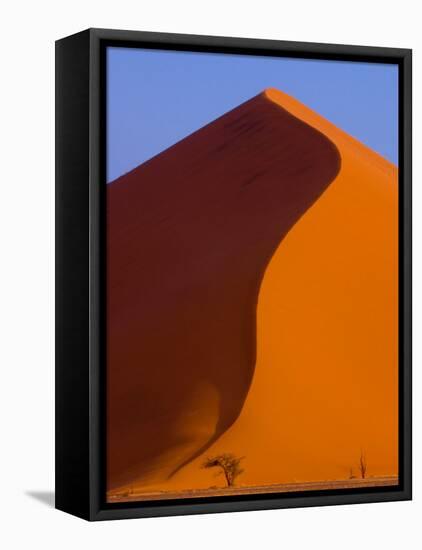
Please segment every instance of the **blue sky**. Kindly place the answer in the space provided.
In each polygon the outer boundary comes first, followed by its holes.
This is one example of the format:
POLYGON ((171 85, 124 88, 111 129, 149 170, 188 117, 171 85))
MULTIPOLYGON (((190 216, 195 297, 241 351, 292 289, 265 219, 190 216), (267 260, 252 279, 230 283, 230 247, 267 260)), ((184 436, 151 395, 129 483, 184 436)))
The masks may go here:
POLYGON ((398 70, 396 65, 283 58, 138 49, 132 48, 108 47, 107 52, 107 181, 111 181, 139 165, 216 118, 269 87, 275 87, 295 97, 397 165, 398 149, 398 70))

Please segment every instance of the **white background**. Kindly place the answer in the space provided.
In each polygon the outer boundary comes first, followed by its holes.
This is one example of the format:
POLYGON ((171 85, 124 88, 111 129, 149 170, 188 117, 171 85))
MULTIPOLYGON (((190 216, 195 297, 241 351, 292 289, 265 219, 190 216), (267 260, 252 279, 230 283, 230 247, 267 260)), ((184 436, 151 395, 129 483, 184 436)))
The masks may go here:
POLYGON ((132 1, 126 0, 20 1, 1 3, 0 57, 0 335, 0 545, 6 549, 23 548, 104 549, 121 547, 153 549, 157 548, 210 549, 274 548, 359 549, 420 548, 422 511, 420 462, 421 452, 420 361, 421 294, 419 282, 421 275, 421 167, 419 157, 421 142, 421 23, 416 0, 354 0, 348 3, 337 0, 235 0, 180 0, 132 1), (97 27, 402 47, 414 48, 414 200, 415 222, 414 277, 415 281, 414 350, 415 497, 413 502, 359 505, 215 515, 89 523, 54 510, 46 501, 51 501, 54 482, 53 412, 54 404, 54 40, 89 27, 97 27))

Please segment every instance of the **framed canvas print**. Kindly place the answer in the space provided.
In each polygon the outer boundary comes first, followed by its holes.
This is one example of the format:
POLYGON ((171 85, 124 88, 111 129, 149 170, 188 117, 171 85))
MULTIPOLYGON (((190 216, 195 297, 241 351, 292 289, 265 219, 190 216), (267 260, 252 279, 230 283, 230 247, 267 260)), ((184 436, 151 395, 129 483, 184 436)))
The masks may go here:
POLYGON ((56 508, 90 520, 400 500, 411 499, 411 50, 91 29, 56 42, 56 258, 56 508))

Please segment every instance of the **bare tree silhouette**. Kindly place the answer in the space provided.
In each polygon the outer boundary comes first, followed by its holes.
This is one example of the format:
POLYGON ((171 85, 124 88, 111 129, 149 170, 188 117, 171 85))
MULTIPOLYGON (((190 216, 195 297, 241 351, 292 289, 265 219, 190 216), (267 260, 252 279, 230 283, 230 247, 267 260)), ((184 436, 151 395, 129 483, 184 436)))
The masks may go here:
POLYGON ((362 479, 365 479, 367 470, 367 463, 365 455, 362 450, 361 453, 359 463, 359 469, 361 476, 362 479))
POLYGON ((202 465, 202 468, 208 469, 209 468, 221 468, 222 472, 220 473, 224 473, 227 484, 229 487, 234 485, 235 480, 244 470, 240 468, 240 462, 245 457, 240 457, 238 458, 234 455, 230 453, 225 453, 220 455, 206 459, 202 465))

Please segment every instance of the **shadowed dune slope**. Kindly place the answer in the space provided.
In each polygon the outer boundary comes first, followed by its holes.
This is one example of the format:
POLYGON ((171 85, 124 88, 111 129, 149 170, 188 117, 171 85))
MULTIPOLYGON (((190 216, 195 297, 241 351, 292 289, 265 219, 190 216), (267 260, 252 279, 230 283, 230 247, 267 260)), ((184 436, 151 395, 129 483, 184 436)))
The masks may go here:
POLYGON ((232 452, 245 458, 242 464, 245 470, 238 481, 239 485, 251 485, 343 479, 359 475, 358 465, 361 449, 367 458, 368 476, 393 476, 398 474, 398 172, 395 166, 294 99, 276 90, 267 90, 266 95, 269 100, 319 130, 335 144, 341 155, 341 171, 324 193, 294 226, 275 252, 266 270, 259 294, 257 320, 257 359, 254 377, 241 414, 233 426, 200 457, 181 470, 163 489, 174 490, 189 487, 207 487, 224 482, 220 478, 214 479, 212 473, 199 469, 204 457, 221 452, 232 452))
POLYGON ((107 191, 107 464, 108 488, 112 490, 137 480, 142 483, 170 483, 189 466, 167 481, 172 474, 201 454, 235 422, 241 411, 250 387, 256 363, 256 311, 259 290, 266 267, 285 235, 336 177, 340 167, 338 150, 326 136, 278 105, 263 93, 223 116, 109 185, 107 191))

